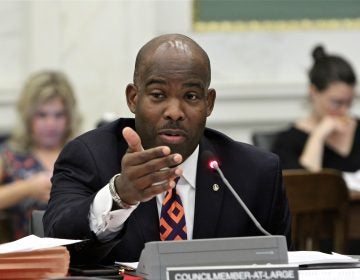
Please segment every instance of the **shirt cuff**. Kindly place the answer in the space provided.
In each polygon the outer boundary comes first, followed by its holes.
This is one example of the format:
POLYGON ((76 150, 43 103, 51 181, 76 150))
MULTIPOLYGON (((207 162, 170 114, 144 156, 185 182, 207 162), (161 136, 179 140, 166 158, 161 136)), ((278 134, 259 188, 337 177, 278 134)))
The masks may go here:
POLYGON ((89 218, 90 222, 90 228, 96 235, 100 242, 105 242, 114 239, 119 232, 123 227, 125 222, 134 210, 137 208, 138 204, 131 207, 127 209, 120 209, 111 211, 113 204, 113 200, 109 188, 109 184, 108 184, 98 191, 90 208, 89 218))

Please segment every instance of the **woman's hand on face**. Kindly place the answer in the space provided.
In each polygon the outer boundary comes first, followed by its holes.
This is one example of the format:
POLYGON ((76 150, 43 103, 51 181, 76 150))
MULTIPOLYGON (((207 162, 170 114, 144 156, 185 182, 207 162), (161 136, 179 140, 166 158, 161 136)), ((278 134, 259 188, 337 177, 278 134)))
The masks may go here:
POLYGON ((35 174, 26 180, 29 185, 28 187, 29 191, 29 196, 37 200, 44 202, 48 202, 50 196, 51 184, 51 173, 49 172, 40 172, 36 174, 35 174))
POLYGON ((350 117, 346 116, 325 116, 318 125, 317 130, 324 139, 334 133, 343 133, 347 128, 351 121, 350 117))

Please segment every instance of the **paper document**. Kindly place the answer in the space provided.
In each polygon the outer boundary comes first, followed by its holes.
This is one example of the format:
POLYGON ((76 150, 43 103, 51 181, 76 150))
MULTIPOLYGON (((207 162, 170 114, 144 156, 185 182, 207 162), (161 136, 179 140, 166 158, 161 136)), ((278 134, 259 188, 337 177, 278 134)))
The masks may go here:
POLYGON ((290 251, 289 250, 288 255, 289 264, 304 265, 315 264, 319 264, 342 263, 357 263, 360 261, 358 260, 348 256, 335 253, 329 254, 324 253, 316 251, 290 251))
POLYGON ((329 269, 307 270, 299 270, 299 280, 359 280, 360 278, 360 269, 358 268, 349 268, 347 269, 329 269))
POLYGON ((119 262, 115 261, 115 265, 120 267, 124 269, 129 271, 136 270, 138 266, 138 262, 119 262))
POLYGON ((360 170, 359 170, 355 172, 343 172, 343 177, 346 183, 346 184, 350 190, 359 191, 360 191, 360 170))
POLYGON ((61 239, 55 238, 41 238, 34 235, 30 235, 15 241, 3 244, 0 244, 0 254, 5 253, 22 252, 35 250, 55 247, 58 246, 67 245, 83 241, 81 240, 61 239))
POLYGON ((70 259, 70 255, 66 247, 62 246, 55 247, 41 249, 28 251, 2 253, 0 255, 0 278, 5 280, 14 279, 34 280, 55 278, 58 277, 64 277, 68 274, 70 259))

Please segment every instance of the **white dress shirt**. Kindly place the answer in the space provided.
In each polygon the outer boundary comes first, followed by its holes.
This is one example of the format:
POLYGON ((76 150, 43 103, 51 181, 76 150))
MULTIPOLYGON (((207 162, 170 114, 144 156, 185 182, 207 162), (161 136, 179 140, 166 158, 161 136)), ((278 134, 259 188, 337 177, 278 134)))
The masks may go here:
MULTIPOLYGON (((120 209, 111 211, 114 202, 111 196, 108 183, 97 193, 91 206, 89 216, 90 228, 97 236, 98 240, 105 242, 113 239, 123 227, 125 222, 138 205, 133 206, 128 209, 120 209)), ((187 229, 187 239, 192 239, 193 230, 195 198, 195 191, 196 175, 199 145, 195 150, 186 161, 185 161, 179 166, 183 169, 183 173, 177 183, 176 189, 182 201, 184 209, 187 229)), ((165 196, 166 192, 159 194, 156 198, 159 218, 161 212, 162 202, 165 196)))

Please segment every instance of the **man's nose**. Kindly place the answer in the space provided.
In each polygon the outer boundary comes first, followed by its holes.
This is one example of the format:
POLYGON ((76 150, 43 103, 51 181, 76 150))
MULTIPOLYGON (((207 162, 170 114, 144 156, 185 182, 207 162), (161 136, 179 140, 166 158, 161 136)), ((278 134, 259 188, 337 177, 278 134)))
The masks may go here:
POLYGON ((182 120, 184 119, 184 115, 183 106, 181 100, 180 100, 176 98, 170 98, 167 103, 166 106, 164 114, 164 116, 166 119, 170 119, 175 121, 182 120))

